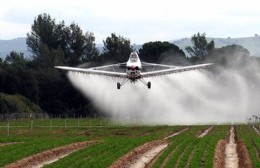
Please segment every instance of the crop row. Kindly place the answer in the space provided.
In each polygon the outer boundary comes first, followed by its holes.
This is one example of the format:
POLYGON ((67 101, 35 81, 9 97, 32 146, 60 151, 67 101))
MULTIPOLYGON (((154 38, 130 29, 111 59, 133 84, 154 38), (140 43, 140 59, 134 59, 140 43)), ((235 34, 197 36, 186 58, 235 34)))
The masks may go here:
MULTIPOLYGON (((0 167, 17 160, 45 150, 50 149, 74 142, 90 140, 99 140, 98 144, 96 144, 71 154, 68 156, 46 167, 107 167, 123 155, 138 146, 150 141, 164 138, 172 132, 183 129, 183 127, 177 126, 117 126, 113 122, 114 126, 104 127, 69 128, 54 128, 51 130, 39 127, 29 131, 27 128, 17 128, 15 134, 11 134, 9 137, 5 136, 0 136, 0 143, 5 142, 23 142, 10 146, 0 147, 0 167)), ((229 126, 214 126, 212 130, 205 136, 201 138, 197 138, 197 134, 209 126, 191 126, 188 130, 168 139, 171 142, 164 152, 155 161, 152 167, 200 167, 198 168, 205 167, 209 168, 213 167, 213 161, 215 148, 218 141, 225 138, 229 126)), ((245 125, 241 125, 236 127, 237 128, 238 138, 243 140, 246 145, 253 163, 253 167, 259 167, 259 152, 260 146, 259 135, 257 135, 251 127, 245 125)), ((104 120, 96 120, 94 123, 104 122, 104 120)), ((77 123, 77 120, 71 120, 72 125, 73 124, 77 123)))
POLYGON ((131 149, 147 141, 155 139, 159 139, 176 129, 180 127, 155 126, 157 127, 140 126, 136 127, 124 127, 120 126, 118 127, 101 127, 79 128, 56 129, 50 130, 43 128, 35 128, 34 130, 30 131, 24 128, 19 128, 15 134, 11 134, 9 137, 5 136, 0 136, 0 143, 11 142, 23 142, 18 144, 2 147, 0 147, 0 168, 7 164, 34 154, 63 145, 75 142, 90 140, 99 140, 98 144, 79 151, 65 158, 62 162, 55 163, 54 166, 61 167, 65 166, 56 166, 60 164, 65 165, 61 163, 65 161, 68 165, 81 163, 83 165, 89 165, 91 167, 97 167, 97 165, 109 165, 119 157, 131 149), (101 163, 99 159, 102 159, 101 163))
POLYGON ((212 129, 205 137, 201 138, 197 138, 196 135, 197 133, 206 128, 206 126, 192 126, 189 130, 170 139, 171 143, 170 145, 164 152, 157 160, 153 166, 154 167, 161 167, 162 164, 164 168, 165 167, 209 167, 213 167, 213 162, 215 147, 219 139, 224 139, 226 134, 227 126, 217 126, 212 129))

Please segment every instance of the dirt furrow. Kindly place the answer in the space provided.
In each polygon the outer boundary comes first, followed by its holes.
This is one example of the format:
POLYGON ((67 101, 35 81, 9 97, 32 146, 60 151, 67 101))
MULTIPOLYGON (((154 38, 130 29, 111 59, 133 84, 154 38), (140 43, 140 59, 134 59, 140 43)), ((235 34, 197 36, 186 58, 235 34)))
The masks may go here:
POLYGON ((140 146, 129 152, 125 155, 120 158, 111 165, 110 168, 127 168, 132 167, 139 168, 144 167, 158 154, 167 147, 169 143, 167 141, 163 140, 156 140, 158 141, 154 141, 143 144, 145 145, 140 146))
POLYGON ((205 136, 212 130, 213 126, 210 127, 197 136, 197 138, 201 138, 205 136))
POLYGON ((132 164, 131 163, 130 168, 143 168, 159 153, 165 149, 168 145, 169 144, 161 144, 163 145, 159 145, 153 148, 142 155, 139 159, 135 161, 136 162, 132 164))
POLYGON ((175 132, 172 134, 164 138, 164 139, 168 139, 177 135, 183 132, 188 130, 190 128, 187 128, 183 129, 177 132, 175 132))
POLYGON ((214 159, 213 168, 224 168, 225 164, 225 151, 226 141, 222 139, 223 140, 219 140, 216 146, 214 153, 214 159))
POLYGON ((226 138, 226 140, 220 140, 217 145, 215 149, 214 159, 214 163, 213 167, 216 168, 243 168, 252 168, 252 162, 245 144, 243 141, 239 140, 236 134, 236 130, 234 126, 231 126, 226 138))
POLYGON ((22 159, 10 164, 5 166, 5 168, 24 168, 39 167, 43 167, 44 165, 52 163, 76 151, 84 148, 90 145, 97 143, 97 141, 86 141, 82 142, 79 142, 63 146, 59 147, 49 150, 36 154, 33 155, 26 158, 22 159))
POLYGON ((235 131, 233 126, 231 126, 230 131, 229 139, 229 143, 226 144, 225 153, 225 168, 238 168, 238 160, 239 162, 238 157, 237 148, 237 144, 235 140, 235 131))

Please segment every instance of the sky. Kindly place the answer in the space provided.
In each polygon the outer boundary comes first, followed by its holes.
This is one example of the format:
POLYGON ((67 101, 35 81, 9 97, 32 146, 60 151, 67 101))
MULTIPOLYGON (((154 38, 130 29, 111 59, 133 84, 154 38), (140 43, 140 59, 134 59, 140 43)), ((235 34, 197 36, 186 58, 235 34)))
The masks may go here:
POLYGON ((78 24, 84 32, 93 32, 96 39, 96 43, 99 44, 113 33, 115 33, 131 40, 131 44, 140 44, 152 41, 165 41, 176 40, 181 38, 190 37, 197 32, 206 33, 206 37, 220 37, 224 38, 229 37, 233 38, 242 37, 250 37, 260 33, 260 0, 76 0, 72 1, 60 0, 2 0, 0 4, 0 39, 5 40, 20 37, 26 37, 26 34, 31 31, 31 26, 35 18, 40 14, 45 13, 49 14, 58 23, 64 19, 66 26, 74 22, 78 24))

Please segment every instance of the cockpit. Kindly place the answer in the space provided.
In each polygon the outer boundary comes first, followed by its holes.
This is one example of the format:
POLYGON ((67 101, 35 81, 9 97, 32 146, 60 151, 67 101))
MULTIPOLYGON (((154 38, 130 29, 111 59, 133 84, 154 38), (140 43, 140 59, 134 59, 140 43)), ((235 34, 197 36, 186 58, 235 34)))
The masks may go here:
POLYGON ((138 58, 138 54, 135 52, 133 52, 131 53, 129 58, 130 62, 137 62, 138 58))

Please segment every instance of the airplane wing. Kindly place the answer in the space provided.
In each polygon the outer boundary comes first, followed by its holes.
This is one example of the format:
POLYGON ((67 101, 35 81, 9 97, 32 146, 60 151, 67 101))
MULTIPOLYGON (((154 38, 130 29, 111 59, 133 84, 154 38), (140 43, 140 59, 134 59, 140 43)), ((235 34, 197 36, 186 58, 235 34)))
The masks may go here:
POLYGON ((214 64, 210 63, 202 64, 197 65, 185 66, 184 67, 178 66, 165 65, 159 64, 143 63, 142 66, 144 66, 145 72, 141 73, 141 77, 145 78, 147 77, 151 77, 160 76, 168 74, 177 73, 185 71, 188 71, 197 69, 206 68, 214 64), (146 69, 145 66, 149 67, 149 69, 146 69))
POLYGON ((75 72, 87 74, 101 75, 106 76, 112 77, 127 78, 127 76, 125 72, 124 72, 126 65, 126 63, 118 63, 120 64, 115 64, 102 66, 90 68, 78 68, 74 67, 60 66, 55 66, 55 68, 61 69, 63 70, 75 72))

